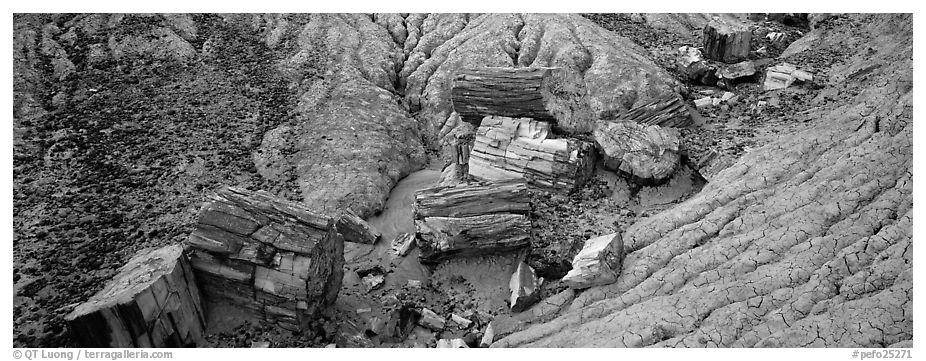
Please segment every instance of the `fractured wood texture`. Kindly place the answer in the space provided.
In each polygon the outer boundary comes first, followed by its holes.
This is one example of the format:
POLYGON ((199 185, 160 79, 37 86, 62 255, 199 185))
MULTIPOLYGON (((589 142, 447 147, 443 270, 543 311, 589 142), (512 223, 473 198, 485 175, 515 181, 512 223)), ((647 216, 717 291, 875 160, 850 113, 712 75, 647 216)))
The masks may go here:
POLYGON ((477 182, 447 187, 438 187, 426 189, 416 192, 414 213, 416 219, 423 219, 427 217, 461 217, 494 213, 507 213, 526 214, 530 211, 529 198, 526 184, 518 179, 498 182, 477 182))
POLYGON ((494 181, 516 179, 524 179, 529 185, 548 190, 570 192, 580 188, 592 173, 594 164, 594 152, 590 143, 570 138, 548 139, 551 124, 526 118, 514 119, 515 118, 488 116, 477 130, 475 143, 469 158, 468 172, 474 179, 494 181))
POLYGON ((178 244, 159 248, 151 248, 143 250, 134 256, 103 289, 65 317, 72 335, 82 347, 178 347, 191 346, 201 342, 205 325, 205 314, 199 291, 192 271, 183 253, 183 247, 178 244))
POLYGON ((706 58, 727 63, 733 63, 747 59, 750 49, 750 45, 752 34, 748 26, 745 24, 728 20, 714 19, 705 26, 703 30, 703 43, 704 55, 706 58))
POLYGON ((447 187, 439 187, 422 190, 416 193, 415 218, 417 233, 417 245, 421 250, 419 258, 423 263, 435 263, 452 257, 504 252, 521 248, 530 244, 530 221, 527 215, 530 209, 527 188, 523 181, 506 181, 502 182, 480 182, 447 187))
POLYGON ((692 123, 692 118, 684 101, 676 97, 664 99, 656 99, 636 107, 624 114, 618 117, 623 120, 631 120, 644 125, 658 125, 662 127, 686 127, 692 123))
POLYGON ((314 213, 301 204, 285 201, 262 191, 256 192, 230 186, 218 192, 201 210, 196 228, 187 241, 194 249, 190 260, 207 301, 227 302, 256 314, 287 329, 298 330, 321 309, 335 301, 339 290, 343 273, 343 236, 338 232, 333 219, 314 213))
POLYGON ((463 70, 455 76, 451 93, 451 98, 454 110, 465 121, 478 126, 485 116, 492 115, 511 117, 527 117, 556 124, 560 128, 569 133, 590 131, 593 121, 593 113, 585 98, 586 90, 580 76, 561 68, 536 67, 520 68, 487 67, 463 70))

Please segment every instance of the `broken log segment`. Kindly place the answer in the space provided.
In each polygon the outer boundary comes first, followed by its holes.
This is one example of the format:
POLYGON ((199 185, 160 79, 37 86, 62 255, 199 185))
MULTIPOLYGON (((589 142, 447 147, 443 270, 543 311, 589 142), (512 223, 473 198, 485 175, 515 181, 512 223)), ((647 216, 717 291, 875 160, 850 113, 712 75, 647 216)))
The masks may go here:
POLYGON ((729 19, 723 20, 718 18, 711 21, 703 28, 703 43, 704 55, 706 58, 727 63, 734 63, 747 59, 750 49, 750 45, 752 34, 749 28, 745 23, 735 22, 729 19))
POLYGON ((423 219, 427 217, 462 217, 495 213, 505 213, 526 214, 530 211, 529 196, 526 183, 522 180, 509 180, 497 182, 477 182, 447 187, 438 187, 421 190, 415 193, 414 215, 416 219, 423 219))
POLYGON ((453 257, 503 252, 520 249, 530 244, 530 221, 527 216, 519 214, 496 213, 485 215, 455 218, 451 217, 429 217, 415 221, 418 232, 418 247, 422 250, 419 258, 422 263, 433 263, 453 257))
POLYGON ((571 192, 581 187, 592 174, 594 163, 594 152, 590 143, 572 138, 547 139, 549 124, 526 118, 514 118, 490 116, 485 118, 477 131, 475 143, 469 158, 468 171, 470 176, 478 180, 498 181, 502 180, 523 179, 531 186, 552 191, 571 192))
POLYGON ((569 134, 590 132, 594 124, 594 114, 585 98, 586 90, 581 76, 562 68, 534 67, 522 68, 488 67, 462 70, 454 79, 451 95, 454 111, 459 114, 462 120, 479 126, 484 116, 493 115, 511 117, 527 117, 556 124, 557 128, 569 134))
POLYGON ((343 236, 338 232, 337 221, 309 210, 304 205, 279 199, 265 192, 256 192, 234 187, 219 190, 201 210, 196 228, 187 241, 192 247, 191 264, 207 301, 228 303, 289 330, 299 330, 321 310, 336 300, 343 274, 343 236))
POLYGON ((102 290, 80 305, 65 317, 71 334, 81 346, 122 348, 133 347, 186 347, 201 343, 205 326, 205 314, 196 281, 184 255, 182 246, 178 244, 159 248, 144 249, 134 256, 102 290))

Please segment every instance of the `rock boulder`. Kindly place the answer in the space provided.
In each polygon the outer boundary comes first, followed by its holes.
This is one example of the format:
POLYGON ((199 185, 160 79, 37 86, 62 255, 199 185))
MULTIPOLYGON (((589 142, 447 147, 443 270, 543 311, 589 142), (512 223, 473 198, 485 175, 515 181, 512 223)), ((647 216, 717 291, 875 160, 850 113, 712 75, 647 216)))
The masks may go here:
POLYGON ((660 184, 668 180, 680 165, 679 138, 673 130, 653 125, 649 126, 630 121, 599 121, 594 134, 597 146, 605 168, 616 171, 626 175, 635 182, 646 185, 660 184))

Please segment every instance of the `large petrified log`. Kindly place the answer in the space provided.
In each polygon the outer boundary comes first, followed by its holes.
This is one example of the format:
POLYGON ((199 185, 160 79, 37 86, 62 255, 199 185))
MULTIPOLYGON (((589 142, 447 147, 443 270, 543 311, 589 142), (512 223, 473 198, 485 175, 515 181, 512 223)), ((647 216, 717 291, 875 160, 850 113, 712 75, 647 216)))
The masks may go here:
POLYGON ((507 213, 526 214, 530 211, 529 196, 526 185, 523 181, 517 180, 496 182, 477 182, 447 187, 438 187, 421 190, 415 193, 415 206, 414 211, 416 219, 423 219, 427 217, 461 217, 494 213, 507 213))
POLYGON ((468 169, 469 175, 478 180, 500 180, 523 179, 530 185, 550 190, 571 192, 583 185, 593 170, 594 161, 591 143, 571 138, 547 139, 550 131, 550 124, 526 118, 519 119, 490 116, 483 119, 482 124, 477 130, 475 143, 469 158, 468 169))
POLYGON ((88 347, 180 347, 194 345, 201 341, 205 324, 205 315, 198 288, 191 269, 183 253, 183 247, 178 244, 155 249, 151 248, 143 250, 134 256, 104 288, 65 317, 72 334, 80 345, 88 347))
POLYGON ((586 91, 581 76, 560 68, 534 67, 520 68, 487 67, 483 68, 461 70, 454 79, 451 97, 454 110, 465 121, 478 126, 485 116, 492 115, 511 117, 527 117, 556 124, 558 128, 568 133, 590 132, 594 121, 594 115, 585 98, 586 91))
POLYGON ((663 127, 686 127, 692 123, 692 119, 688 109, 683 100, 677 97, 658 99, 645 103, 630 110, 626 113, 618 117, 618 119, 625 120, 631 120, 644 125, 657 125, 663 127))
POLYGON ((709 59, 720 61, 727 63, 733 63, 747 59, 750 49, 750 45, 752 34, 749 28, 746 24, 728 19, 718 19, 713 20, 706 25, 703 30, 703 40, 704 56, 709 59))
POLYGON ((606 169, 616 171, 628 177, 635 182, 642 185, 651 185, 663 183, 671 177, 680 165, 679 144, 678 136, 669 129, 653 125, 647 126, 629 121, 599 121, 595 131, 594 136, 606 169))
POLYGON ((518 214, 497 213, 493 214, 455 218, 456 217, 429 217, 415 221, 418 232, 418 246, 421 250, 420 258, 423 263, 431 263, 453 257, 509 251, 529 245, 530 241, 530 222, 527 216, 518 214))
POLYGON ((417 191, 415 197, 416 201, 414 215, 417 231, 417 245, 421 250, 419 258, 423 263, 434 263, 451 257, 501 252, 520 248, 529 244, 530 219, 526 216, 530 209, 527 185, 518 179, 498 182, 480 182, 466 183, 448 187, 438 187, 417 191))
POLYGON ((336 300, 343 273, 343 236, 338 232, 333 219, 314 213, 301 204, 281 200, 265 192, 256 192, 230 186, 218 192, 201 210, 196 230, 189 237, 187 242, 194 248, 191 261, 207 301, 227 302, 254 313, 285 328, 293 330, 299 329, 319 311, 336 300))

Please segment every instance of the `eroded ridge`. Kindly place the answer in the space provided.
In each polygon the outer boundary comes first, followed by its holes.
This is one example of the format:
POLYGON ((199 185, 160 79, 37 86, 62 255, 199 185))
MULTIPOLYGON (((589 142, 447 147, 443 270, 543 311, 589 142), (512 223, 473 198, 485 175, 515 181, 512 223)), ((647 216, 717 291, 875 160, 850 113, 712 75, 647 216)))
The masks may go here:
MULTIPOLYGON (((853 21, 867 26, 872 38, 891 34, 893 42, 871 43, 862 62, 881 65, 860 83, 845 83, 850 67, 835 65, 833 88, 860 87, 864 90, 829 107, 816 109, 812 125, 747 153, 690 200, 629 227, 624 236, 627 255, 618 282, 581 293, 559 318, 511 335, 492 346, 568 346, 811 347, 889 346, 912 339, 912 33, 908 16, 853 17, 853 21)), ((819 52, 839 43, 822 41, 819 52)))

